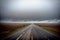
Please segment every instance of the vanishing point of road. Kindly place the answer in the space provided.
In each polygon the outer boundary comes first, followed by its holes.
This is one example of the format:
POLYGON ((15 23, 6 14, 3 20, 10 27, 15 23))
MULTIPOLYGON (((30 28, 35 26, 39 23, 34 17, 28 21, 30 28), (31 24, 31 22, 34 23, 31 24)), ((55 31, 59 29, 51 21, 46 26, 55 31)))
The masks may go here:
POLYGON ((57 37, 51 33, 45 30, 37 25, 33 24, 30 24, 30 25, 23 29, 16 32, 10 36, 2 40, 60 40, 60 38, 57 37))

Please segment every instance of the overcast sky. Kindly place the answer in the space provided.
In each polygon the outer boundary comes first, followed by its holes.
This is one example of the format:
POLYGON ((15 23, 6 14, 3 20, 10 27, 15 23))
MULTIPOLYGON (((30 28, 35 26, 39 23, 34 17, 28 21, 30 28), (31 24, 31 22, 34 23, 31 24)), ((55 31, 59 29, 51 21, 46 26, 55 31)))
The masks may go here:
POLYGON ((25 20, 46 20, 55 19, 59 19, 59 7, 60 9, 59 5, 60 5, 59 3, 60 1, 56 0, 1 0, 1 20, 12 20, 16 21, 25 20))

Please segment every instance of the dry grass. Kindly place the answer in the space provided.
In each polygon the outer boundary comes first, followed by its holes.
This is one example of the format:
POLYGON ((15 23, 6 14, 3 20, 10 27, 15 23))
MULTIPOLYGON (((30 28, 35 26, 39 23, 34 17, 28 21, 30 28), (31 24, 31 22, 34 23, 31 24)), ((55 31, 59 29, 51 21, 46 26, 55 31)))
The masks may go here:
POLYGON ((41 27, 46 30, 58 36, 60 36, 60 30, 59 32, 60 28, 60 25, 55 23, 37 23, 39 24, 35 24, 38 25, 40 27, 41 27))
POLYGON ((7 36, 11 34, 19 29, 20 30, 24 28, 30 24, 24 23, 0 23, 0 35, 5 36, 7 36))

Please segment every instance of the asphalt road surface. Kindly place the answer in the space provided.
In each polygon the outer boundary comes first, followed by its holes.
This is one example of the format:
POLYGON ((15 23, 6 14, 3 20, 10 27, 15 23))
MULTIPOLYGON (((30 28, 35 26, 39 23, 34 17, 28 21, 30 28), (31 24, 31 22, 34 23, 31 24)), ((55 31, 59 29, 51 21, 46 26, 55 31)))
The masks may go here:
POLYGON ((32 24, 23 29, 16 32, 8 37, 2 40, 60 40, 60 38, 45 30, 38 26, 34 24, 32 24))

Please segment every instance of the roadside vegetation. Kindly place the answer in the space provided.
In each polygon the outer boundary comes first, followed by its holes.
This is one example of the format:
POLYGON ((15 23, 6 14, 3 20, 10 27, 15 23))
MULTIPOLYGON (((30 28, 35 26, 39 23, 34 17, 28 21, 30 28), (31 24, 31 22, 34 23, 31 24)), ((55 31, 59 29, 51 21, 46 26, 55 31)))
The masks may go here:
POLYGON ((60 36, 59 33, 60 35, 60 30, 59 32, 60 28, 59 25, 60 27, 60 25, 55 23, 38 23, 35 25, 37 25, 42 28, 52 33, 57 36, 60 36))
POLYGON ((6 37, 6 36, 10 35, 18 30, 20 30, 28 26, 29 25, 31 24, 25 23, 0 23, 0 36, 6 37))

